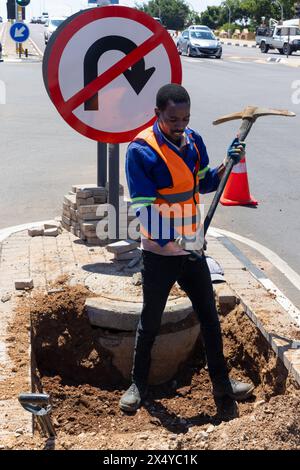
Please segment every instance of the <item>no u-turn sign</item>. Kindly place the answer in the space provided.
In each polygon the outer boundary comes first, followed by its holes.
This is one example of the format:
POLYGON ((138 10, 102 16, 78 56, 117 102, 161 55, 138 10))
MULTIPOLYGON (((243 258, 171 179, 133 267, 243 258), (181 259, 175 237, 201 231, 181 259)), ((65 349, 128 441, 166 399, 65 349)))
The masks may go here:
POLYGON ((108 6, 78 13, 66 20, 52 36, 45 53, 43 67, 44 80, 48 94, 59 112, 69 125, 82 134, 97 141, 118 143, 130 141, 139 131, 148 126, 154 121, 155 96, 159 88, 168 83, 181 83, 181 63, 174 42, 166 30, 154 19, 143 13, 131 8, 119 6, 108 6))

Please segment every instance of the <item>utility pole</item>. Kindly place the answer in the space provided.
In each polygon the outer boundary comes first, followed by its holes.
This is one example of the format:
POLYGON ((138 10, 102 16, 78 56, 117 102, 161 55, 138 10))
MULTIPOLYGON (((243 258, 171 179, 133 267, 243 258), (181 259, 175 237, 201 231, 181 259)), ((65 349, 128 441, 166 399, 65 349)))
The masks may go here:
POLYGON ((230 34, 231 24, 231 10, 229 5, 226 1, 225 5, 227 6, 228 10, 228 37, 229 39, 231 32, 230 34))
POLYGON ((277 3, 275 4, 279 5, 279 6, 281 10, 281 22, 283 22, 284 16, 283 7, 282 3, 278 0, 273 0, 273 3, 277 3))

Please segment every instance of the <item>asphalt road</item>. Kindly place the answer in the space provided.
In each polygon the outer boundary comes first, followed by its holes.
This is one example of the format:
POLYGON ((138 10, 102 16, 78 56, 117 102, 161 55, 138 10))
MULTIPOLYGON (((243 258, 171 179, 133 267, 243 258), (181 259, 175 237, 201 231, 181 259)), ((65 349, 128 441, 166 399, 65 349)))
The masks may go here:
POLYGON ((30 32, 30 36, 31 38, 43 53, 44 52, 46 45, 45 47, 44 38, 44 33, 45 27, 44 25, 36 24, 29 24, 30 32))
MULTIPOLYGON (((299 180, 300 172, 299 143, 300 106, 292 103, 292 82, 299 79, 299 69, 273 63, 263 64, 255 62, 263 56, 259 50, 225 45, 223 60, 183 58, 183 83, 189 91, 192 99, 192 116, 190 125, 200 131, 207 145, 212 167, 221 162, 229 144, 237 132, 239 122, 234 122, 215 127, 210 123, 219 116, 243 109, 247 104, 290 109, 298 114, 296 118, 262 118, 255 124, 247 141, 247 164, 251 193, 260 201, 257 209, 241 207, 219 207, 212 225, 237 233, 268 247, 279 255, 296 271, 300 273, 299 235, 300 231, 299 212, 300 189, 299 180)), ((76 133, 60 117, 46 94, 42 79, 41 64, 1 63, 0 68, 0 79, 6 83, 7 105, 0 105, 2 156, 0 178, 0 228, 27 222, 45 219, 59 214, 64 194, 68 192, 74 183, 96 182, 96 143, 76 133)), ((286 280, 265 263, 265 269, 270 272, 296 304, 300 305, 299 292, 292 288, 286 280)), ((43 47, 43 26, 31 24, 31 34, 39 49, 43 47)), ((124 183, 124 154, 126 145, 122 145, 121 179, 124 183)), ((206 196, 201 199, 207 208, 212 197, 206 196)), ((258 255, 246 249, 253 260, 258 255)))

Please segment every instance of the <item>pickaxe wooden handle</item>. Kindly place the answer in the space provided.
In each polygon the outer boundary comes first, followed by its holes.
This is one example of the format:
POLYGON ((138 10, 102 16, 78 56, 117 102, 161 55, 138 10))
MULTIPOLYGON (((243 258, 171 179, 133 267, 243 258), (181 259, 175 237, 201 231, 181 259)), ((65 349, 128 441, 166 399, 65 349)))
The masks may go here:
MULTIPOLYGON (((294 117, 295 113, 285 110, 270 109, 251 106, 247 106, 243 111, 226 115, 214 121, 213 124, 216 125, 229 121, 240 119, 242 119, 242 123, 238 132, 239 141, 244 141, 249 133, 253 124, 259 117, 271 115, 278 116, 294 117)), ((207 214, 203 225, 203 229, 201 230, 203 239, 207 232, 227 182, 234 165, 233 160, 229 160, 224 173, 207 214)), ((191 251, 192 255, 197 257, 202 256, 195 251, 191 251)))

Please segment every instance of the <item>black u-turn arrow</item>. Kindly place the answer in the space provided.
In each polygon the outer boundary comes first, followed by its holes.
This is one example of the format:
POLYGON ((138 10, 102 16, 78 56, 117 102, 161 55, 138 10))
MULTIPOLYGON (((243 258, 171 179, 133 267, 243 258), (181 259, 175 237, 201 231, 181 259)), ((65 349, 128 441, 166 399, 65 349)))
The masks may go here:
MULTIPOLYGON (((118 50, 126 54, 128 54, 138 47, 132 40, 119 36, 107 36, 96 41, 88 50, 84 59, 84 84, 85 88, 87 85, 98 77, 98 62, 101 56, 106 52, 112 50, 118 50)), ((144 87, 154 72, 156 67, 152 67, 146 70, 144 58, 139 60, 139 61, 132 65, 131 69, 127 69, 123 74, 136 93, 138 95, 144 87)), ((83 104, 86 111, 97 111, 99 108, 98 92, 83 104)))

